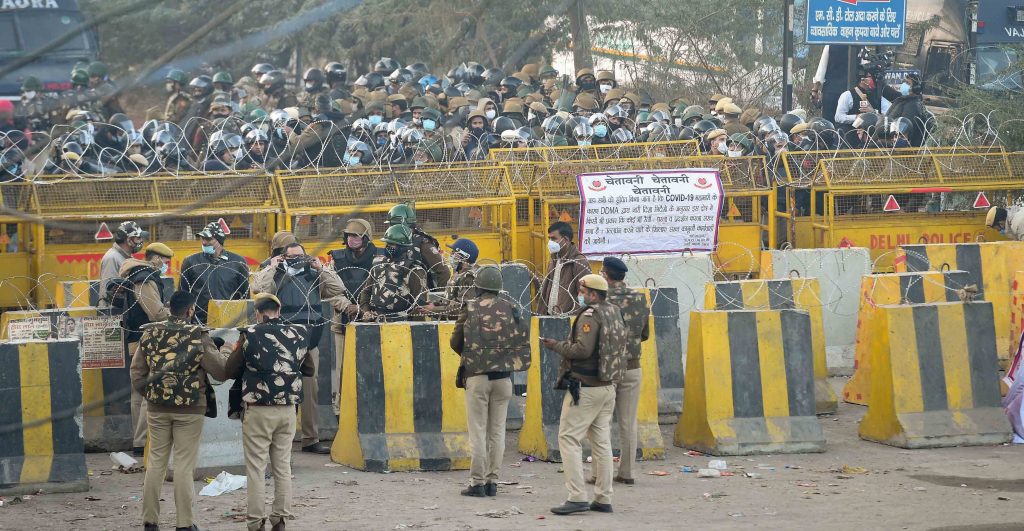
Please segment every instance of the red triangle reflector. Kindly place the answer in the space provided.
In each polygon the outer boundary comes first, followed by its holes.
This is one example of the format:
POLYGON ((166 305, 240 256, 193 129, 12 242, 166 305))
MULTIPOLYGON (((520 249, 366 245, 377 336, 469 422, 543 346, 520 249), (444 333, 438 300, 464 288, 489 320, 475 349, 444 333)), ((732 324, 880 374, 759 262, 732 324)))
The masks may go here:
POLYGON ((887 200, 883 208, 883 211, 888 212, 898 211, 902 209, 893 195, 889 195, 887 200))
POLYGON ((973 205, 973 208, 978 209, 986 209, 992 206, 984 193, 985 192, 979 192, 973 205))
POLYGON ((108 229, 107 223, 103 222, 99 227, 94 237, 97 240, 108 240, 113 239, 113 233, 108 229))
POLYGON ((230 235, 231 233, 230 227, 228 225, 224 219, 225 218, 219 218, 217 222, 222 232, 226 235, 230 235))

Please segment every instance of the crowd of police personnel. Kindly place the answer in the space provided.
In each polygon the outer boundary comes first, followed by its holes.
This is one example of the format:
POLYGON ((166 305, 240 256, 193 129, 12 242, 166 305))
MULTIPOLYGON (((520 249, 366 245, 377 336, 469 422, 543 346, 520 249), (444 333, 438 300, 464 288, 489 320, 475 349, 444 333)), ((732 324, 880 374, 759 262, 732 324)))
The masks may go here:
POLYGON ((257 64, 241 79, 205 65, 193 75, 173 67, 164 71, 165 106, 150 109, 144 118, 127 116, 118 102, 118 91, 103 62, 77 65, 70 75, 72 90, 61 93, 45 93, 39 80, 31 77, 23 81, 21 100, 13 104, 0 100, 0 181, 30 179, 37 174, 130 175, 193 171, 214 172, 255 169, 273 170, 434 163, 483 159, 494 147, 581 146, 698 139, 702 153, 715 156, 759 155, 775 158, 784 151, 922 145, 934 120, 922 103, 923 82, 917 75, 908 75, 899 88, 877 87, 867 72, 841 98, 842 109, 833 118, 813 118, 801 109, 776 116, 718 93, 692 105, 680 98, 658 102, 645 92, 623 87, 613 72, 581 69, 570 79, 545 63, 526 64, 514 73, 470 61, 440 75, 421 62, 405 65, 385 56, 376 63, 373 70, 353 79, 338 61, 304 71, 298 91, 289 89, 287 74, 269 64, 257 64), (37 150, 47 156, 33 158, 37 150))
MULTIPOLYGON (((328 251, 329 261, 324 264, 290 232, 278 232, 271 241, 272 252, 252 277, 243 257, 231 252, 224 227, 214 221, 198 232, 200 250, 181 261, 180 288, 166 299, 160 277, 168 272, 174 252, 162 242, 146 243, 149 234, 130 220, 113 230, 114 242, 101 261, 102 304, 116 307, 128 297, 123 316, 131 358, 132 412, 135 419, 134 453, 147 456, 142 518, 146 530, 158 529, 160 488, 172 454, 175 464, 176 529, 197 529, 192 510, 192 474, 199 452, 203 418, 217 416, 212 380, 233 380, 228 417, 240 418, 248 484, 248 529, 284 529, 290 517, 291 447, 296 431, 296 411, 301 408, 302 452, 331 453, 318 439, 316 405, 319 350, 323 333, 335 333, 335 354, 342 358, 346 325, 351 322, 388 322, 430 318, 457 320, 450 347, 462 357, 456 386, 464 388, 472 457, 469 486, 460 493, 473 497, 497 496, 504 445, 505 421, 512 390, 511 374, 530 366, 530 310, 504 292, 500 268, 478 262, 479 249, 471 239, 457 239, 443 253, 437 240, 417 227, 415 208, 403 202, 389 210, 382 248, 375 246, 372 225, 364 219, 350 219, 344 228, 344 248, 328 251), (240 328, 239 340, 227 344, 206 327, 210 300, 239 300, 253 297, 257 323, 240 328), (274 481, 274 501, 268 515, 264 501, 264 475, 268 466, 274 481), (325 302, 334 310, 325 316, 325 302)), ((585 511, 611 512, 612 483, 634 484, 641 342, 648 339, 649 309, 643 296, 623 284, 627 267, 619 258, 605 258, 601 275, 595 275, 573 241, 573 229, 563 221, 548 227, 550 263, 539 288, 537 315, 573 315, 571 334, 563 340, 540 338, 541 345, 563 356, 557 388, 566 390, 559 429, 559 448, 564 461, 568 499, 551 511, 559 515, 585 511), (610 434, 613 411, 617 413, 623 444, 618 472, 613 471, 610 434), (584 477, 581 442, 589 437, 594 463, 588 480, 584 477), (593 500, 586 492, 587 482, 595 484, 593 500)))

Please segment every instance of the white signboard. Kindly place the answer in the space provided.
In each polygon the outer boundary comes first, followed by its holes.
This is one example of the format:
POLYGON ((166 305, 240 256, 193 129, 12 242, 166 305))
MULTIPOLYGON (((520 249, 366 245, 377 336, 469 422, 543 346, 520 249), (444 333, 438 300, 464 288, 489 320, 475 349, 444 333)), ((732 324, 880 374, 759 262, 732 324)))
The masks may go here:
POLYGON ((11 341, 22 341, 45 340, 51 338, 51 323, 49 317, 36 317, 33 318, 13 320, 8 323, 7 330, 7 338, 11 341))
POLYGON ((576 176, 581 196, 579 249, 586 255, 646 254, 691 251, 714 251, 717 243, 719 222, 724 196, 718 171, 714 169, 677 169, 658 171, 630 171, 583 174, 576 176))
POLYGON ((82 338, 82 367, 87 369, 100 368, 120 368, 125 367, 123 335, 120 316, 85 316, 80 319, 79 331, 82 338))

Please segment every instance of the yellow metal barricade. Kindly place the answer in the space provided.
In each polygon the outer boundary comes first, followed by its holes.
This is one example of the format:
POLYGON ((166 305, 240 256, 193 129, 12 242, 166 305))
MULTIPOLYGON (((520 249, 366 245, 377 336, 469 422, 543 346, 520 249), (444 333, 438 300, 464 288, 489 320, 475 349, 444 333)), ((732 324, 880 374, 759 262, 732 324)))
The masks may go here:
POLYGON ((1020 172, 1024 165, 1024 154, 1008 154, 1000 150, 981 148, 976 151, 960 148, 943 150, 901 150, 822 157, 815 160, 811 169, 804 154, 793 154, 785 160, 790 186, 787 195, 787 212, 780 216, 790 221, 785 232, 788 240, 800 248, 868 247, 877 272, 892 272, 896 248, 901 245, 920 243, 960 243, 1003 239, 997 232, 985 227, 984 220, 988 206, 1012 203, 1024 190, 1020 172))
MULTIPOLYGON (((254 172, 215 176, 198 174, 170 176, 83 178, 67 176, 42 176, 29 183, 0 185, 6 198, 9 190, 18 190, 17 214, 6 215, 24 223, 18 237, 27 237, 26 245, 19 245, 10 265, 16 290, 4 290, 0 307, 15 307, 33 303, 41 307, 53 306, 58 283, 62 281, 99 279, 99 261, 112 244, 110 240, 96 242, 95 236, 102 222, 112 231, 124 220, 134 220, 150 233, 149 241, 161 241, 175 251, 169 274, 177 277, 181 260, 201 250, 195 235, 207 223, 223 217, 231 232, 226 247, 245 258, 252 268, 268 256, 268 241, 276 226, 276 215, 280 208, 273 176, 254 172), (24 277, 16 274, 24 270, 24 277)), ((0 256, 0 264, 4 261, 8 256, 0 256)))
POLYGON ((469 163, 396 167, 391 169, 341 170, 336 172, 278 174, 277 179, 283 209, 286 214, 282 228, 292 230, 301 241, 317 241, 316 247, 307 246, 307 251, 325 257, 328 251, 343 247, 342 231, 348 219, 356 217, 367 219, 373 227, 375 237, 379 238, 384 233, 387 211, 396 204, 407 201, 415 201, 418 226, 438 239, 442 247, 460 237, 471 238, 480 247, 480 259, 513 260, 516 236, 515 201, 505 168, 489 160, 469 163))

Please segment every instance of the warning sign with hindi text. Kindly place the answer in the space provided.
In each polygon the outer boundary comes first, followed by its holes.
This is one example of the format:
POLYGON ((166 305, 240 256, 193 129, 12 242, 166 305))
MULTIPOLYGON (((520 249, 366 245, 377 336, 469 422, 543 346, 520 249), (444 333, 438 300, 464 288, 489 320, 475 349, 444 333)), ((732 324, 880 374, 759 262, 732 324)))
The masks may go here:
POLYGON ((718 171, 714 169, 676 169, 653 171, 630 171, 583 174, 576 176, 581 197, 579 249, 586 255, 643 254, 715 250, 724 195, 718 171))

